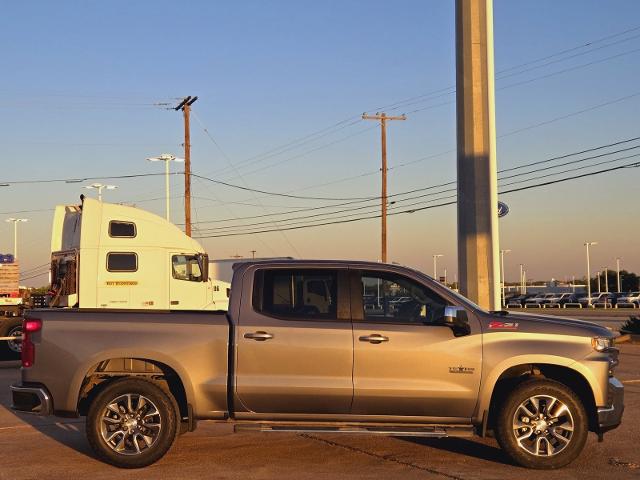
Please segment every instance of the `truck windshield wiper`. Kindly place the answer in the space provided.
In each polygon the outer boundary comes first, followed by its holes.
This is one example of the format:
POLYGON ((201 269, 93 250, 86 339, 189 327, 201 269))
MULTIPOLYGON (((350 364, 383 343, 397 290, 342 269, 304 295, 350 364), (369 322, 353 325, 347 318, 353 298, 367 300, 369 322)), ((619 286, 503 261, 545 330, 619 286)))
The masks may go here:
POLYGON ((494 310, 489 312, 492 314, 497 314, 495 315, 505 316, 509 315, 509 312, 505 310, 494 310))

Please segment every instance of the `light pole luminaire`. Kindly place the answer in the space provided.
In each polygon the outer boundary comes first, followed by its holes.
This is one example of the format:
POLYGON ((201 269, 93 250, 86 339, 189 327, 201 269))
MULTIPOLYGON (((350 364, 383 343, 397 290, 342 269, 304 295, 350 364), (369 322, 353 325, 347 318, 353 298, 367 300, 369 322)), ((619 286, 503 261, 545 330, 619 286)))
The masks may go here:
POLYGON ((98 190, 98 199, 101 203, 102 199, 102 191, 106 189, 107 190, 114 190, 118 188, 117 186, 113 185, 107 185, 99 183, 93 183, 93 184, 85 186, 84 188, 89 189, 94 189, 98 190))

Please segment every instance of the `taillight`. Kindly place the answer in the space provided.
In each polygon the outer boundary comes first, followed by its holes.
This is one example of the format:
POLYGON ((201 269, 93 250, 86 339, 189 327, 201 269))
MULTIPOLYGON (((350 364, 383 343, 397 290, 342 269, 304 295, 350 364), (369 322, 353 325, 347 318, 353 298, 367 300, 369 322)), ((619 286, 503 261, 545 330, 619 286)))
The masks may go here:
POLYGON ((22 367, 32 367, 35 361, 35 346, 31 339, 32 334, 41 330, 42 326, 42 321, 39 319, 29 318, 25 318, 23 322, 23 336, 21 350, 21 357, 22 367))

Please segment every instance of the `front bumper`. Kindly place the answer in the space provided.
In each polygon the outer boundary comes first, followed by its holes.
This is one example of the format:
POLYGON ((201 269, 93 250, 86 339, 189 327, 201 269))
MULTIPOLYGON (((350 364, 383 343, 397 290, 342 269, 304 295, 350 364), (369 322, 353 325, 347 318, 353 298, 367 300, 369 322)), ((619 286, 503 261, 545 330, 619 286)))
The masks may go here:
POLYGON ((53 414, 53 402, 51 396, 45 387, 40 385, 32 385, 14 384, 9 387, 12 393, 12 403, 11 408, 16 411, 44 416, 53 414))
POLYGON ((612 376, 609 380, 608 391, 608 397, 609 405, 597 409, 599 432, 602 433, 616 428, 620 425, 624 409, 624 385, 616 378, 612 376))

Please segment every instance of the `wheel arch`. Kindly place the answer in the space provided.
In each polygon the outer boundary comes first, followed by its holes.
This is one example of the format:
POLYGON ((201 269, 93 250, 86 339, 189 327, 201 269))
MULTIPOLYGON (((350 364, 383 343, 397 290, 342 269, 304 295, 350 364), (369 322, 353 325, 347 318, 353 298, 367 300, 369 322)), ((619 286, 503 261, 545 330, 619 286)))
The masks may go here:
POLYGON ((512 365, 501 371, 493 383, 490 394, 480 406, 481 412, 488 411, 487 427, 492 428, 495 424, 496 413, 509 392, 522 382, 536 378, 554 380, 566 386, 576 393, 583 404, 588 416, 590 431, 597 431, 597 411, 596 402, 592 385, 584 375, 570 364, 564 364, 541 362, 526 362, 512 365))
POLYGON ((115 379, 139 376, 157 381, 161 387, 171 394, 179 410, 181 419, 189 418, 191 414, 190 406, 192 402, 192 397, 180 374, 171 365, 155 359, 123 356, 124 357, 115 357, 105 358, 95 363, 87 369, 77 389, 76 406, 77 412, 81 415, 86 415, 91 402, 103 388, 115 379))

